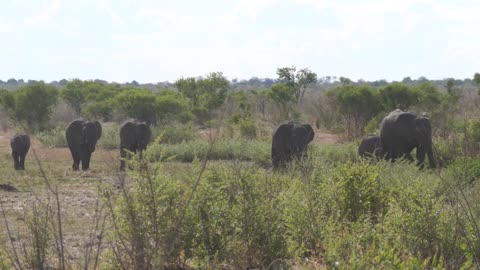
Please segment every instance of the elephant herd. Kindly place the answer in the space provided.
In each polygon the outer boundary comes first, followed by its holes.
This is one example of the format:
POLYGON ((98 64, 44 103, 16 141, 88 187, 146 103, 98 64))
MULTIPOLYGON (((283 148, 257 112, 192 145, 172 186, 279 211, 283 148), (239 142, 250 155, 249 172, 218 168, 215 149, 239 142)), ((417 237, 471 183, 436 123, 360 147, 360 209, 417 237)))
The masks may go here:
POLYGON ((410 154, 415 147, 416 153, 417 164, 420 168, 424 167, 425 156, 428 157, 430 168, 436 168, 436 163, 433 154, 432 130, 429 118, 409 112, 404 112, 398 109, 388 114, 383 120, 381 124, 380 136, 371 136, 364 138, 360 144, 358 151, 360 156, 382 158, 393 161, 400 158, 405 158, 411 161, 415 161, 410 154))
MULTIPOLYGON (((436 167, 432 149, 432 130, 429 118, 409 112, 404 112, 398 109, 388 114, 381 123, 380 136, 370 136, 363 139, 358 149, 359 156, 382 158, 393 161, 400 158, 405 158, 413 162, 412 151, 416 147, 417 164, 423 169, 425 156, 428 157, 431 169, 436 167)), ((297 124, 291 122, 280 125, 274 132, 272 139, 271 157, 273 168, 284 168, 293 160, 304 159, 307 155, 308 144, 314 140, 315 132, 309 124, 297 124)), ((97 121, 87 121, 80 118, 71 122, 66 128, 66 137, 73 161, 72 170, 79 170, 81 164, 82 170, 88 170, 92 153, 95 151, 95 147, 102 134, 102 125, 97 121)), ((147 124, 133 121, 127 121, 120 127, 120 170, 125 170, 125 160, 130 152, 141 154, 147 147, 152 135, 150 128, 147 124)), ((30 146, 30 140, 27 134, 16 134, 11 140, 12 156, 14 160, 14 169, 19 170, 25 169, 25 158, 30 146)))
MULTIPOLYGON (((66 128, 65 134, 68 146, 72 156, 73 161, 72 170, 79 170, 80 166, 84 170, 89 170, 91 156, 95 149, 96 145, 102 134, 102 125, 97 121, 89 121, 81 119, 71 121, 66 128)), ((127 157, 128 151, 135 153, 145 150, 151 138, 151 131, 149 126, 142 122, 128 121, 120 127, 120 154, 122 158, 120 165, 121 170, 125 170, 125 162, 123 158, 127 157)), ((12 156, 14 160, 14 168, 17 170, 24 170, 25 159, 30 147, 30 139, 28 135, 24 134, 16 134, 11 140, 12 156)))
MULTIPOLYGON (((382 158, 393 161, 400 158, 405 158, 411 161, 414 160, 410 154, 415 147, 416 153, 417 163, 420 168, 424 167, 425 156, 428 156, 430 167, 435 169, 436 165, 433 155, 432 132, 429 118, 409 112, 405 112, 398 109, 388 114, 381 123, 380 136, 370 136, 363 139, 359 146, 358 151, 359 155, 363 157, 371 157, 382 158)), ((314 132, 310 125, 299 125, 288 123, 279 126, 273 134, 272 143, 272 163, 274 168, 284 168, 291 160, 305 157, 308 144, 314 139, 314 132)))

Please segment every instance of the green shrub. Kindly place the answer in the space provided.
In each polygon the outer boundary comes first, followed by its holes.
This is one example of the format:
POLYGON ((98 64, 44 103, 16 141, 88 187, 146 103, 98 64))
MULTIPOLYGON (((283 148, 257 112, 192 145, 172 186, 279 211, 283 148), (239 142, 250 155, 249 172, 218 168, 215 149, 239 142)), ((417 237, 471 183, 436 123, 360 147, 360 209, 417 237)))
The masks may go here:
POLYGON ((249 139, 255 139, 257 135, 255 123, 252 119, 248 118, 249 119, 243 119, 239 121, 239 127, 242 138, 249 139))
POLYGON ((99 141, 97 142, 97 146, 107 149, 119 149, 120 143, 119 126, 116 124, 103 124, 102 131, 102 135, 99 141))
POLYGON ((65 128, 61 127, 57 127, 53 129, 37 132, 35 135, 36 139, 37 137, 41 143, 51 148, 58 147, 66 147, 68 146, 65 133, 65 128))
POLYGON ((191 141, 197 138, 198 136, 194 127, 190 124, 175 124, 161 127, 152 127, 152 138, 156 138, 161 136, 160 142, 167 144, 177 144, 191 141))
POLYGON ((270 164, 270 143, 258 141, 251 141, 227 139, 223 139, 214 142, 213 145, 209 142, 204 140, 195 140, 183 143, 172 145, 165 145, 166 156, 182 162, 191 162, 196 158, 203 159, 208 152, 207 158, 210 160, 234 160, 253 161, 263 165, 270 164))

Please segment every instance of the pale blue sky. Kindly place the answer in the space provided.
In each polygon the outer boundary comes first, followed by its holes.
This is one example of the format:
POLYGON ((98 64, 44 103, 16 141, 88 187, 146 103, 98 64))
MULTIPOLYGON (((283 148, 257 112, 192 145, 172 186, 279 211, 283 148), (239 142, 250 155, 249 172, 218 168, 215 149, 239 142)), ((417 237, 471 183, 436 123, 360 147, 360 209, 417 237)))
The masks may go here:
POLYGON ((430 79, 455 78, 471 78, 475 72, 480 72, 480 1, 476 0, 366 0, 211 0, 195 1, 177 0, 173 1, 153 0, 0 0, 0 79, 19 78, 51 81, 65 78, 96 79, 121 82, 136 80, 142 82, 173 81, 179 77, 198 76, 220 70, 229 78, 247 79, 254 76, 276 78, 276 68, 286 66, 308 67, 320 76, 343 76, 355 79, 375 80, 379 79, 400 80, 408 75, 414 78, 425 76, 430 79))

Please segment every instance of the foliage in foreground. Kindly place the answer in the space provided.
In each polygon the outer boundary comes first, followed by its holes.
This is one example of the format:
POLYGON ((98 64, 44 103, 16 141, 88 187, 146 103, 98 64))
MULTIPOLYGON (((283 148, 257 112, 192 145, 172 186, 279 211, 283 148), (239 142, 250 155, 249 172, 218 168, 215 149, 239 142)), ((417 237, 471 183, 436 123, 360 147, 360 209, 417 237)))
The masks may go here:
MULTIPOLYGON (((343 145, 310 149, 310 159, 303 163, 294 164, 286 171, 267 171, 253 162, 231 161, 211 161, 205 165, 195 157, 191 165, 167 162, 172 147, 187 144, 169 145, 153 143, 144 155, 145 161, 133 160, 131 169, 119 188, 106 183, 98 190, 108 212, 108 233, 103 243, 100 268, 158 269, 166 265, 187 265, 203 269, 227 266, 238 268, 296 267, 308 261, 324 267, 342 269, 362 268, 399 269, 426 268, 446 269, 471 268, 478 266, 480 247, 477 222, 479 210, 480 187, 474 162, 454 163, 440 172, 418 170, 415 165, 405 162, 389 163, 385 162, 371 163, 356 159, 355 145, 343 145), (170 169, 178 165, 183 169, 170 169), (470 176, 464 181, 464 173, 470 176)), ((21 258, 28 266, 54 265, 58 233, 52 225, 54 217, 37 208, 32 208, 37 214, 25 220, 27 237, 18 238, 30 248, 21 258)), ((248 142, 229 145, 239 154, 248 147, 248 142)), ((268 144, 263 142, 264 154, 268 154, 268 144)), ((226 145, 221 145, 207 149, 205 153, 226 145)), ((67 257, 67 266, 77 262, 69 261, 67 257)))
MULTIPOLYGON (((346 268, 361 268, 370 267, 389 268, 434 267, 438 269, 447 268, 471 267, 478 260, 479 244, 471 218, 458 207, 465 204, 464 199, 454 195, 450 189, 456 178, 448 169, 441 175, 427 171, 420 171, 412 164, 403 162, 371 164, 363 161, 333 164, 323 158, 313 159, 306 163, 293 165, 288 172, 267 172, 253 164, 237 162, 209 164, 205 170, 197 159, 189 171, 181 175, 168 173, 164 168, 164 163, 145 164, 137 162, 135 166, 143 166, 141 173, 133 172, 131 185, 124 194, 109 197, 119 230, 111 237, 124 265, 131 267, 157 267, 161 264, 182 262, 200 268, 225 266, 266 268, 273 265, 289 266, 306 258, 318 261, 329 267, 346 268), (127 256, 128 250, 138 255, 127 256), (127 249, 121 248, 128 242, 127 249)), ((156 160, 167 152, 159 144, 149 150, 145 157, 156 160)), ((469 206, 478 208, 478 201, 469 196, 469 206)), ((469 186, 478 191, 479 185, 469 186)))

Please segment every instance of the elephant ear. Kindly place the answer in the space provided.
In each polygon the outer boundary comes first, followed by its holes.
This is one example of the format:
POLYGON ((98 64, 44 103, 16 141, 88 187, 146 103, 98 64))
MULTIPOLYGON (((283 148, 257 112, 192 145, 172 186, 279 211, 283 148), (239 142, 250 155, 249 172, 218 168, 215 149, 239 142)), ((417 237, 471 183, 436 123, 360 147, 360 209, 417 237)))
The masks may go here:
POLYGON ((309 143, 314 139, 315 133, 311 125, 309 124, 305 124, 303 125, 302 125, 307 131, 308 136, 307 141, 307 143, 309 143))
POLYGON ((283 124, 281 125, 274 131, 273 138, 284 138, 289 139, 291 135, 291 129, 292 129, 294 125, 289 123, 287 124, 283 124))
POLYGON ((295 125, 289 124, 281 124, 275 131, 272 137, 272 150, 275 148, 281 149, 285 149, 288 148, 292 137, 292 130, 294 126, 295 125))
POLYGON ((97 140, 99 140, 102 134, 102 127, 100 123, 101 122, 95 121, 93 121, 94 126, 95 125, 97 137, 97 140))

